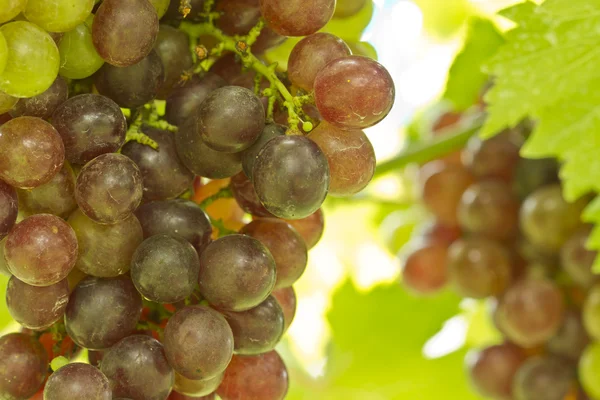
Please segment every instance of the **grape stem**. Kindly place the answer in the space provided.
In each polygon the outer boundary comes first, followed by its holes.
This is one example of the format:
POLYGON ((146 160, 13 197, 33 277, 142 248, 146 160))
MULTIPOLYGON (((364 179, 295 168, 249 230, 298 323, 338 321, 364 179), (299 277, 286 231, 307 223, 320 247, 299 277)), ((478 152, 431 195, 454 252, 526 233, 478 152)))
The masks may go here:
POLYGON ((225 198, 229 198, 233 197, 232 190, 228 187, 226 187, 219 190, 219 191, 203 200, 203 201, 199 203, 199 205, 202 209, 206 209, 206 208, 219 199, 225 198))

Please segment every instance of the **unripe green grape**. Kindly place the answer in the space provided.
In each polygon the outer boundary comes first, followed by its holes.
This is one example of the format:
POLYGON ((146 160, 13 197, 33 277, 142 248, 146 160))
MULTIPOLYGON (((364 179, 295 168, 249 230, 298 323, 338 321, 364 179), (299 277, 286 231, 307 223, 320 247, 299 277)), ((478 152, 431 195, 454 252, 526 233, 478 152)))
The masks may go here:
POLYGON ((5 93, 0 91, 0 114, 6 113, 12 109, 18 101, 18 98, 9 95, 5 93))
POLYGON ((26 8, 27 0, 1 0, 0 7, 0 24, 11 20, 15 17, 26 8))
POLYGON ((59 74, 70 79, 81 79, 89 77, 97 71, 104 63, 104 61, 97 52, 92 41, 92 31, 93 15, 90 15, 87 19, 73 30, 65 33, 59 44, 60 62, 60 67, 59 74))
POLYGON ((66 32, 71 30, 84 21, 91 14, 94 4, 94 0, 28 0, 25 15, 28 20, 38 25, 49 32, 66 32))
POLYGON ((600 373, 600 343, 593 343, 586 348, 579 362, 578 370, 580 382, 587 393, 592 399, 600 399, 600 380, 597 378, 600 373))
POLYGON ((14 97, 32 97, 44 92, 52 85, 58 74, 60 58, 57 46, 49 34, 34 24, 26 21, 15 21, 0 27, 0 31, 5 37, 8 47, 8 61, 4 70, 0 76, 0 90, 14 97))
POLYGON ((3 72, 6 66, 8 57, 8 46, 5 38, 3 34, 1 32, 0 35, 0 74, 3 72))

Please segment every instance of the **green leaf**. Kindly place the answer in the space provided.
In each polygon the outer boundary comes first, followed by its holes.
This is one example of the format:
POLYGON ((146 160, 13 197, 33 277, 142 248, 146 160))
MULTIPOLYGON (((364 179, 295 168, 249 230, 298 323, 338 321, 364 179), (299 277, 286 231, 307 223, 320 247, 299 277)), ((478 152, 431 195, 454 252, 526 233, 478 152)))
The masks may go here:
POLYGON ((457 110, 464 110, 476 103, 481 92, 488 79, 488 75, 481 71, 481 65, 494 54, 504 41, 502 36, 496 27, 491 21, 478 18, 473 18, 470 22, 467 33, 464 46, 462 50, 457 56, 449 72, 449 76, 444 98, 452 102, 457 110))
POLYGON ((527 18, 531 16, 535 10, 536 4, 530 1, 526 1, 502 10, 498 14, 520 25, 526 22, 527 18))

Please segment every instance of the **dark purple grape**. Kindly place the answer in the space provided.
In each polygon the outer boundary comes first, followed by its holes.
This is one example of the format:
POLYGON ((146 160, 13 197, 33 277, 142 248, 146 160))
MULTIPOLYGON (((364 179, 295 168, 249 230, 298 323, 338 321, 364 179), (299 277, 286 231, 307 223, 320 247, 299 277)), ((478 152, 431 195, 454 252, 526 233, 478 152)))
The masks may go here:
POLYGON ((68 86, 66 80, 59 76, 56 79, 50 88, 38 95, 33 97, 20 99, 10 112, 11 116, 14 117, 26 116, 37 117, 44 119, 49 119, 59 105, 66 101, 68 97, 68 86))
POLYGON ((7 308, 13 318, 24 327, 35 330, 42 330, 49 327, 63 317, 67 304, 69 296, 69 286, 66 278, 52 285, 44 287, 38 287, 29 285, 19 280, 14 276, 10 278, 6 291, 6 300, 7 308))
POLYGON ((463 162, 471 172, 478 180, 487 179, 495 179, 510 183, 515 175, 515 170, 519 161, 519 152, 522 141, 519 131, 514 131, 506 131, 492 138, 485 140, 475 136, 469 141, 466 148, 462 154, 463 162))
POLYGON ((209 72, 201 76, 194 75, 191 80, 187 82, 184 86, 175 88, 167 99, 166 106, 165 119, 170 123, 174 125, 181 126, 191 116, 196 114, 200 105, 208 96, 214 90, 224 86, 228 83, 217 75, 211 72, 209 72))
POLYGON ((20 280, 28 284, 36 286, 48 286, 63 280, 73 268, 77 259, 78 247, 77 239, 74 230, 60 218, 49 214, 39 214, 28 217, 16 225, 6 238, 5 249, 5 257, 10 271, 20 280))
POLYGON ((186 400, 188 399, 193 400, 206 398, 203 396, 208 396, 215 392, 222 381, 224 376, 224 373, 219 374, 215 377, 204 380, 191 380, 177 373, 175 373, 174 393, 176 393, 181 397, 173 396, 169 397, 169 400, 173 398, 176 399, 186 400))
POLYGON ((416 293, 425 295, 439 292, 446 284, 448 280, 448 274, 446 265, 448 252, 448 245, 434 242, 425 244, 414 251, 404 260, 402 268, 402 282, 407 288, 416 293))
POLYGON ((55 174, 62 168, 65 156, 65 149, 60 136, 54 127, 47 122, 37 117, 18 117, 0 125, 0 178, 13 187, 25 189, 34 188, 50 181, 55 174))
POLYGON ((97 222, 107 224, 116 223, 127 219, 135 210, 141 202, 143 194, 142 174, 136 164, 129 158, 121 154, 109 153, 97 157, 82 168, 77 178, 75 196, 81 211, 88 217, 97 222))
POLYGON ((84 363, 72 363, 64 366, 53 373, 49 378, 44 389, 44 400, 112 400, 112 394, 108 379, 102 372, 95 367, 84 363))
POLYGON ((200 256, 200 272, 199 277, 200 291, 205 299, 212 305, 224 310, 241 311, 255 307, 266 299, 273 289, 276 279, 276 269, 275 262, 267 247, 258 240, 246 235, 228 235, 217 240, 208 245, 200 256))
POLYGON ((154 99, 165 79, 163 63, 156 51, 152 50, 148 55, 135 64, 124 67, 115 66, 105 63, 95 76, 94 83, 99 93, 110 98, 122 107, 131 108, 137 108, 154 99))
POLYGON ((177 87, 184 72, 190 69, 193 65, 188 34, 182 31, 165 24, 161 24, 154 48, 158 55, 162 61, 164 69, 164 81, 161 85, 158 91, 158 98, 165 99, 169 96, 175 87, 177 87))
POLYGON ((141 170, 143 186, 143 201, 147 202, 152 201, 172 199, 180 195, 192 186, 194 176, 180 160, 175 147, 175 139, 173 133, 149 127, 143 127, 142 131, 160 146, 155 150, 148 146, 132 141, 123 146, 121 153, 134 161, 141 170))
POLYGON ((122 340, 115 345, 105 354, 101 364, 101 370, 109 380, 113 396, 126 397, 143 400, 165 400, 171 391, 174 380, 174 372, 167 360, 163 346, 160 342, 146 335, 132 335, 122 340))
POLYGON ((4 238, 9 232, 15 224, 19 210, 17 193, 15 189, 0 179, 0 239, 4 238))
POLYGON ((42 387, 46 377, 48 365, 48 356, 42 345, 34 337, 19 333, 13 333, 0 337, 0 398, 11 400, 16 399, 27 399, 34 395, 42 387))
POLYGON ((287 369, 283 361, 277 352, 273 351, 260 355, 250 356, 235 355, 226 370, 224 379, 216 393, 224 400, 236 400, 242 398, 245 400, 283 400, 287 394, 289 382, 287 369))
POLYGON ((286 288, 277 289, 272 292, 272 296, 277 300, 279 304, 282 309, 284 317, 284 333, 287 331, 294 319, 296 313, 297 303, 297 299, 295 291, 293 287, 286 288))
POLYGON ((560 259, 562 267, 576 284, 586 288, 597 282, 598 278, 592 271, 593 264, 597 256, 597 252, 588 250, 586 246, 589 237, 590 231, 589 227, 584 227, 571 236, 562 247, 560 251, 560 259))
POLYGON ((141 224, 146 239, 152 236, 160 234, 174 235, 178 235, 190 242, 199 253, 211 241, 212 229, 209 217, 196 203, 188 200, 178 199, 166 201, 154 202, 142 205, 137 209, 136 214, 141 224))
POLYGON ((513 393, 515 400, 562 400, 566 398, 575 382, 576 378, 574 369, 560 358, 548 356, 542 356, 529 359, 518 370, 513 382, 513 393))
POLYGON ((216 2, 215 11, 221 13, 221 17, 216 20, 216 26, 228 35, 247 35, 251 29, 259 22, 261 15, 259 0, 227 0, 216 2))
POLYGON ((379 63, 366 57, 358 56, 350 56, 337 59, 329 63, 317 74, 314 84, 315 101, 318 109, 323 118, 334 125, 344 129, 363 129, 375 125, 387 116, 394 104, 395 90, 393 81, 388 71, 379 63))
POLYGON ((260 0, 261 13, 271 28, 278 33, 285 36, 306 36, 315 33, 326 25, 333 15, 335 7, 335 0, 260 0))
POLYGON ((105 349, 110 347, 133 332, 141 315, 142 305, 142 298, 129 278, 123 276, 115 278, 106 278, 88 277, 82 280, 75 288, 70 297, 65 316, 65 325, 67 332, 74 342, 83 347, 94 350, 105 349))
POLYGON ((227 53, 221 57, 214 63, 210 69, 211 72, 214 73, 224 79, 227 83, 231 83, 232 81, 240 76, 240 74, 246 73, 253 74, 250 71, 246 72, 242 71, 243 67, 239 58, 236 54, 231 52, 227 53))
POLYGON ((190 306, 179 311, 170 318, 165 328, 163 341, 167 358, 175 371, 189 379, 207 379, 217 376, 226 368, 230 361, 233 353, 234 341, 232 332, 225 318, 213 309, 203 306, 190 306))
POLYGON ((231 178, 230 185, 231 191, 238 205, 246 212, 254 216, 265 217, 272 217, 272 214, 267 211, 259 200, 253 185, 244 172, 241 172, 231 178))
POLYGON ((284 135, 287 128, 284 126, 276 124, 269 124, 265 126, 263 131, 257 140, 247 149, 242 154, 242 165, 246 176, 252 179, 253 168, 256 160, 259 153, 268 142, 275 137, 284 135))
POLYGON ((561 326, 558 331, 547 343, 547 348, 549 352, 555 355, 567 358, 575 361, 579 359, 584 350, 590 341, 589 337, 586 331, 579 310, 571 309, 566 312, 561 326))
POLYGON ((127 127, 125 118, 118 105, 107 97, 89 93, 72 97, 57 108, 52 117, 53 124, 62 138, 65 145, 66 158, 73 164, 85 164, 100 155, 117 151, 124 143, 127 127))
POLYGON ((319 241, 323 234, 325 225, 324 216, 322 209, 318 209, 316 212, 305 218, 293 220, 286 220, 289 224, 293 226, 304 239, 309 250, 313 248, 319 241))
POLYGON ((126 67, 136 64, 150 53, 157 37, 159 29, 159 23, 156 10, 148 0, 104 0, 96 12, 92 29, 92 35, 93 43, 100 56, 110 64, 121 67, 126 67))

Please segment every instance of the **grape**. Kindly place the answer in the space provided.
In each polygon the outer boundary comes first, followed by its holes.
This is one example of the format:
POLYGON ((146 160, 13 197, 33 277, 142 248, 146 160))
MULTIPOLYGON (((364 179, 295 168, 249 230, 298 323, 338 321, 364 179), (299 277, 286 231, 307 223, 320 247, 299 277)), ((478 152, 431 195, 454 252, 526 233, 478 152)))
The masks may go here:
POLYGON ((20 13, 25 10, 27 4, 27 0, 6 0, 2 2, 3 7, 0 10, 0 24, 4 23, 13 19, 20 13))
POLYGON ((77 268, 74 268, 69 274, 67 277, 68 282, 70 291, 72 294, 72 292, 75 288, 84 278, 89 276, 77 268))
POLYGON ((431 224, 427 224, 419 234, 419 236, 423 238, 425 242, 430 243, 437 243, 444 244, 448 246, 450 245, 460 238, 462 233, 458 227, 452 226, 447 226, 439 223, 437 221, 431 224))
POLYGON ((484 141, 475 135, 469 142, 463 153, 463 162, 477 179, 498 179, 510 183, 515 173, 515 169, 519 160, 519 152, 520 144, 517 138, 518 133, 513 131, 504 131, 506 132, 484 141))
POLYGON ((315 101, 318 109, 324 119, 334 125, 344 129, 362 129, 375 125, 387 116, 393 106, 395 94, 394 83, 388 71, 379 63, 369 58, 360 56, 350 56, 337 59, 329 63, 317 74, 314 84, 315 101))
POLYGON ((60 65, 59 74, 67 78, 74 79, 81 79, 89 77, 99 70, 104 63, 104 59, 99 55, 94 46, 92 38, 92 31, 94 16, 90 15, 87 19, 72 30, 65 33, 58 45, 60 56, 60 65))
MULTIPOLYGON (((4 36, 0 31, 0 74, 3 72, 6 67, 8 58, 8 45, 4 36)), ((5 110, 1 112, 6 112, 6 110, 5 110)), ((5 95, 3 96, 9 96, 7 95, 3 94, 5 95)), ((1 111, 3 109, 1 108, 0 108, 1 111)))
POLYGON ((135 163, 124 155, 111 153, 98 156, 83 167, 77 178, 75 196, 81 211, 96 222, 109 224, 122 221, 129 217, 141 202, 143 191, 141 172, 135 163))
POLYGON ((458 220, 457 209, 463 194, 473 183, 473 178, 469 171, 460 166, 451 164, 441 161, 433 161, 423 166, 421 170, 422 178, 422 198, 425 205, 436 217, 439 222, 448 226, 458 226, 458 220))
POLYGON ((232 332, 224 317, 212 309, 204 306, 190 306, 179 311, 171 317, 165 328, 163 341, 167 358, 175 371, 189 379, 210 379, 220 374, 228 365, 232 356, 234 341, 232 332))
POLYGON ((12 275, 9 269, 4 255, 5 251, 5 247, 6 239, 7 238, 0 240, 0 275, 3 275, 7 277, 11 277, 12 275))
POLYGON ((278 124, 269 124, 264 127, 263 131, 257 140, 247 149, 242 154, 242 163, 243 169, 247 177, 252 178, 253 168, 256 160, 259 153, 268 142, 275 137, 284 135, 286 131, 286 127, 278 124))
POLYGON ((57 0, 53 1, 41 0, 28 0, 26 9, 24 13, 26 18, 44 29, 51 32, 66 32, 71 30, 84 21, 91 14, 94 4, 94 0, 57 0))
POLYGON ((209 217, 206 214, 198 205, 190 201, 181 199, 176 200, 162 201, 145 204, 137 209, 136 215, 141 223, 145 238, 160 234, 174 235, 178 235, 190 242, 200 254, 205 246, 211 241, 212 229, 209 217))
POLYGON ((157 15, 159 19, 163 17, 167 11, 169 7, 170 3, 170 0, 150 0, 150 1, 155 8, 157 12, 157 15))
POLYGON ((480 235, 499 240, 505 240, 514 237, 518 229, 518 217, 520 204, 517 198, 512 193, 509 186, 502 182, 490 180, 473 184, 462 195, 461 200, 458 206, 458 219, 462 229, 474 235, 480 235))
POLYGON ((164 71, 164 81, 161 85, 158 91, 158 97, 162 99, 166 99, 178 84, 184 71, 189 70, 194 65, 190 51, 189 37, 186 33, 163 23, 160 27, 157 39, 154 48, 163 63, 164 71))
POLYGON ((558 252, 563 244, 581 227, 580 215, 587 202, 584 198, 569 204, 563 197, 560 185, 552 185, 539 188, 527 198, 522 205, 520 215, 521 228, 526 238, 534 245, 546 251, 553 252, 558 252))
POLYGON ((306 217, 315 212, 322 204, 327 194, 330 180, 328 163, 324 154, 312 140, 301 136, 279 136, 269 141, 260 152, 255 163, 253 171, 253 182, 259 198, 267 210, 276 216, 289 219, 298 219, 306 217))
POLYGON ((316 212, 305 218, 294 220, 286 220, 289 224, 293 226, 304 239, 309 250, 313 248, 318 243, 322 236, 324 231, 324 215, 322 209, 318 209, 316 212))
POLYGON ((78 245, 76 236, 72 229, 61 218, 47 214, 39 214, 28 217, 16 225, 9 234, 5 246, 5 257, 11 273, 25 283, 36 286, 47 286, 57 283, 66 277, 74 266, 77 258, 78 245))
POLYGON ((468 359, 471 381, 480 394, 487 397, 501 399, 508 399, 512 398, 512 387, 513 379, 519 368, 525 361, 527 356, 522 349, 508 342, 501 344, 492 346, 475 353, 468 359))
POLYGON ((524 199, 536 190, 546 185, 554 184, 559 182, 558 173, 559 166, 555 159, 530 159, 520 158, 516 167, 514 179, 514 183, 515 189, 521 199, 524 199))
POLYGON ((44 92, 52 85, 58 74, 60 58, 58 50, 50 35, 33 23, 22 21, 16 21, 0 26, 0 32, 6 40, 8 48, 8 57, 6 66, 0 76, 0 90, 14 97, 32 97, 44 92))
POLYGON ((241 74, 253 74, 253 71, 242 71, 243 67, 239 58, 236 54, 231 52, 226 54, 221 57, 214 63, 210 69, 211 72, 219 76, 223 79, 228 83, 231 83, 234 79, 238 78, 241 74))
POLYGON ((450 279, 459 293, 465 297, 481 298, 501 294, 507 287, 511 280, 511 261, 508 253, 499 243, 483 238, 471 237, 457 241, 448 249, 448 257, 447 266, 450 279))
POLYGON ((266 299, 273 289, 276 279, 276 269, 275 262, 267 247, 258 240, 246 235, 230 235, 221 238, 208 245, 200 256, 200 272, 199 277, 200 291, 205 299, 212 305, 224 310, 243 311, 255 307, 266 299))
POLYGON ((232 36, 237 35, 247 35, 251 29, 259 22, 261 16, 259 0, 229 0, 216 3, 215 11, 221 13, 221 17, 216 20, 216 26, 228 35, 232 36))
POLYGON ((17 193, 14 188, 0 179, 0 239, 4 238, 7 235, 14 225, 16 221, 18 212, 18 200, 17 193))
POLYGON ((99 367, 104 356, 105 352, 99 351, 89 350, 88 353, 88 359, 89 363, 95 367, 99 367))
POLYGON ((562 400, 566 397, 575 381, 574 371, 559 358, 551 357, 535 357, 528 360, 519 368, 513 382, 513 391, 515 400, 562 400))
POLYGON ((269 296, 266 300, 252 309, 240 312, 222 311, 223 314, 230 326, 233 333, 234 341, 234 349, 237 354, 244 354, 249 355, 265 353, 271 350, 276 346, 284 332, 284 317, 282 308, 273 296, 269 296))
POLYGON ((173 391, 167 400, 217 400, 216 395, 216 393, 212 393, 205 396, 199 396, 201 397, 193 396, 189 396, 181 394, 177 392, 173 391))
POLYGON ((195 115, 200 105, 208 96, 212 91, 228 84, 221 77, 211 72, 209 72, 199 77, 195 75, 182 87, 175 88, 167 99, 166 105, 165 118, 168 122, 174 125, 181 126, 190 116, 195 115))
POLYGON ((219 374, 212 378, 204 380, 191 380, 175 372, 175 377, 174 390, 180 394, 196 398, 209 395, 215 391, 223 380, 224 373, 219 374))
POLYGON ((48 357, 42 345, 32 337, 18 333, 13 333, 0 337, 0 398, 9 400, 16 399, 26 399, 35 394, 42 386, 45 380, 48 366, 48 357))
POLYGON ((101 370, 109 380, 113 396, 131 397, 135 399, 154 400, 163 400, 167 398, 171 390, 174 380, 174 373, 165 356, 165 350, 160 342, 148 336, 142 335, 132 335, 122 340, 112 347, 105 355, 101 364, 101 370))
POLYGON ((75 175, 69 163, 65 161, 61 170, 47 183, 30 190, 22 189, 18 189, 18 193, 21 211, 25 215, 44 213, 56 215, 66 219, 77 207, 74 196, 75 182, 75 175))
POLYGON ((10 278, 6 291, 6 298, 7 308, 13 318, 24 327, 35 330, 42 330, 47 328, 63 317, 67 304, 69 296, 69 286, 67 280, 64 279, 52 285, 44 287, 40 287, 32 286, 22 282, 14 276, 10 278))
POLYGON ((65 325, 67 332, 74 342, 83 347, 94 350, 103 349, 110 347, 133 332, 141 315, 142 305, 142 298, 129 278, 124 276, 113 278, 99 278, 90 276, 82 280, 71 294, 65 315, 65 325))
POLYGON ((590 231, 589 228, 582 228, 570 237, 565 243, 561 249, 560 254, 561 265, 574 282, 584 287, 588 287, 596 281, 597 277, 592 271, 592 266, 597 256, 597 252, 586 249, 585 245, 588 240, 590 231))
POLYGON ((282 400, 286 396, 288 389, 288 373, 285 364, 277 352, 273 351, 264 354, 253 356, 234 356, 226 370, 224 379, 216 393, 224 400, 234 400, 238 399, 251 400, 282 400))
POLYGON ((52 117, 53 124, 56 128, 65 143, 66 158, 73 164, 85 164, 100 155, 117 151, 124 144, 127 126, 126 121, 118 105, 107 97, 91 93, 74 96, 57 108, 52 117))
POLYGON ((44 400, 62 400, 66 399, 73 400, 112 400, 111 389, 107 377, 96 368, 88 364, 80 363, 72 363, 64 366, 53 373, 49 378, 44 390, 44 400))
POLYGON ((198 125, 194 118, 190 118, 184 125, 180 127, 175 137, 176 141, 176 146, 178 154, 183 163, 193 172, 197 175, 212 179, 221 179, 230 177, 238 173, 242 170, 241 159, 240 153, 224 153, 216 151, 205 145, 201 138, 198 125))
POLYGON ((284 333, 287 331, 294 319, 296 313, 297 301, 295 290, 292 286, 287 288, 276 289, 272 292, 272 296, 276 299, 282 309, 284 318, 284 333))
POLYGON ((350 49, 343 40, 334 35, 323 32, 319 32, 306 37, 295 45, 288 59, 288 76, 291 82, 296 86, 310 93, 313 89, 316 76, 328 63, 334 60, 351 55, 350 49))
POLYGON ((165 235, 157 235, 147 239, 139 246, 134 254, 131 265, 131 277, 138 291, 146 298, 154 302, 163 303, 174 303, 183 300, 192 294, 199 274, 199 260, 196 252, 192 245, 183 238, 165 235))
POLYGON ((7 94, 0 91, 0 113, 8 113, 17 103, 19 99, 15 97, 13 97, 7 94))
POLYGON ((108 63, 103 65, 95 76, 94 83, 99 93, 110 98, 122 107, 131 108, 137 108, 154 99, 165 79, 163 63, 155 50, 151 50, 148 55, 135 64, 124 67, 110 65, 108 63))
POLYGON ((77 210, 69 217, 68 222, 76 233, 79 245, 79 255, 77 260, 76 267, 86 274, 99 277, 114 277, 126 273, 130 268, 130 264, 135 250, 143 242, 143 233, 141 225, 137 218, 132 215, 122 221, 109 225, 100 224, 87 217, 81 210, 77 210))
POLYGON ((121 153, 133 160, 140 169, 142 175, 143 189, 143 201, 147 202, 175 198, 190 188, 193 182, 194 176, 181 161, 176 151, 174 135, 170 132, 143 126, 142 131, 160 146, 155 150, 148 146, 132 141, 123 146, 121 153))
POLYGON ((445 286, 448 281, 446 263, 448 254, 446 244, 433 242, 426 244, 412 252, 403 263, 402 274, 402 281, 406 287, 418 294, 429 294, 436 293, 445 286))
POLYGON ((373 147, 366 135, 361 130, 354 130, 344 131, 324 121, 307 136, 319 146, 327 158, 331 177, 329 193, 334 196, 351 196, 363 190, 369 183, 373 177, 376 165, 376 159, 373 147))
POLYGON ((517 283, 508 289, 501 300, 498 311, 498 315, 500 324, 510 340, 524 347, 533 347, 543 343, 555 335, 559 331, 564 317, 565 307, 562 295, 558 287, 552 282, 548 280, 528 279, 517 283))
POLYGON ((335 7, 335 0, 260 0, 261 13, 266 20, 269 26, 276 32, 285 36, 306 36, 314 33, 324 27, 333 15, 335 7))
POLYGON ((366 6, 368 0, 337 0, 334 14, 334 18, 347 18, 352 16, 356 14, 366 6))
POLYGON ((67 82, 61 77, 57 77, 53 84, 44 92, 31 98, 22 99, 17 102, 14 108, 10 113, 12 117, 27 116, 38 117, 44 119, 49 119, 58 106, 67 100, 68 96, 68 89, 67 82))
POLYGON ((247 177, 244 172, 241 172, 231 178, 230 188, 237 203, 244 211, 255 216, 266 217, 273 216, 264 207, 260 201, 252 183, 247 177))
POLYGON ((583 324, 582 318, 578 310, 571 309, 566 312, 561 326, 556 335, 549 340, 547 344, 547 348, 552 354, 574 360, 578 360, 590 340, 583 324))
POLYGON ((21 117, 15 118, 0 126, 0 178, 12 186, 25 189, 34 188, 50 181, 53 177, 63 166, 65 150, 62 142, 56 130, 48 123, 36 117, 21 117))
POLYGON ((100 56, 109 64, 119 67, 127 67, 138 63, 150 53, 158 35, 159 27, 157 12, 148 0, 104 0, 96 12, 92 30, 93 43, 100 56))
POLYGON ((590 336, 595 339, 600 338, 600 284, 595 284, 589 291, 583 307, 583 321, 586 329, 590 336))
POLYGON ((600 380, 598 380, 598 373, 600 369, 600 343, 596 342, 589 345, 584 352, 579 362, 578 369, 580 382, 585 391, 594 399, 600 397, 600 380))

